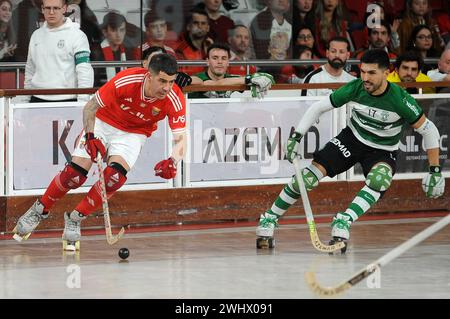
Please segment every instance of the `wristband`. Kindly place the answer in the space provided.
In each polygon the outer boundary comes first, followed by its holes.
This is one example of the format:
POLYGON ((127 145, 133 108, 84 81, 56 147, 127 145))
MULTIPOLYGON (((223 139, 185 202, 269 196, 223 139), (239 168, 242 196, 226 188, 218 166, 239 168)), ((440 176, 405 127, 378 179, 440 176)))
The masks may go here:
POLYGON ((439 166, 430 166, 429 168, 429 172, 432 173, 441 173, 441 167, 439 166))

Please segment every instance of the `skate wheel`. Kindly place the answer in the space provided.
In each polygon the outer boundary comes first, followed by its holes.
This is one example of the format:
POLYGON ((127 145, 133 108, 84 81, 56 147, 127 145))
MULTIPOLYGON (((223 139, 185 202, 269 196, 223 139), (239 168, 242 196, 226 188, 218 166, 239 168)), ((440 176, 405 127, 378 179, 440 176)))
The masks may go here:
POLYGON ((257 249, 271 249, 275 247, 275 241, 273 238, 265 237, 258 237, 256 241, 256 245, 257 249))

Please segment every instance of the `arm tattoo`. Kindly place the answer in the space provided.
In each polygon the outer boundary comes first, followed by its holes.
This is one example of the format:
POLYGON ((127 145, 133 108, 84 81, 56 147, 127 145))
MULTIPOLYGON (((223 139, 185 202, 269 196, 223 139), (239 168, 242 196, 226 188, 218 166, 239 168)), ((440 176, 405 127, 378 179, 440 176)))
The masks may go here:
POLYGON ((100 106, 97 101, 95 97, 93 97, 85 106, 83 110, 83 127, 86 133, 87 132, 93 132, 95 123, 95 115, 97 111, 100 106))

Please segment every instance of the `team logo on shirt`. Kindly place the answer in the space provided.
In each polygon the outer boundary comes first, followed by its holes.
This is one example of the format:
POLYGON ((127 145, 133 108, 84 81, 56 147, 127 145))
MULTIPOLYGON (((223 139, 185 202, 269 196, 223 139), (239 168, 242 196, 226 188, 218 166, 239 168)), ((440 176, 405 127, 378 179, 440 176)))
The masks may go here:
POLYGON ((64 39, 62 39, 58 41, 57 47, 60 49, 64 48, 65 44, 65 43, 64 39))
POLYGON ((152 109, 152 114, 153 116, 157 116, 160 112, 162 110, 158 109, 160 108, 154 107, 152 109))
POLYGON ((381 113, 381 117, 382 121, 386 122, 388 120, 389 116, 389 112, 383 111, 381 113))

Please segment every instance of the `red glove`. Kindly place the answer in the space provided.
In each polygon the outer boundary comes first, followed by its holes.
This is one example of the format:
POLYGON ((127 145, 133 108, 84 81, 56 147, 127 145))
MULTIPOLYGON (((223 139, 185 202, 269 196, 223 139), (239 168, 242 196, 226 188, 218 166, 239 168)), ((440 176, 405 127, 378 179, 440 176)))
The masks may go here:
POLYGON ((106 150, 103 144, 100 139, 96 138, 95 139, 94 133, 90 132, 85 134, 86 143, 85 144, 85 148, 87 152, 90 156, 92 161, 95 163, 97 162, 97 155, 99 151, 103 159, 106 154, 106 150))
POLYGON ((177 172, 176 166, 172 157, 169 158, 161 161, 156 164, 154 168, 156 177, 157 176, 159 176, 165 179, 171 179, 175 177, 177 172))

